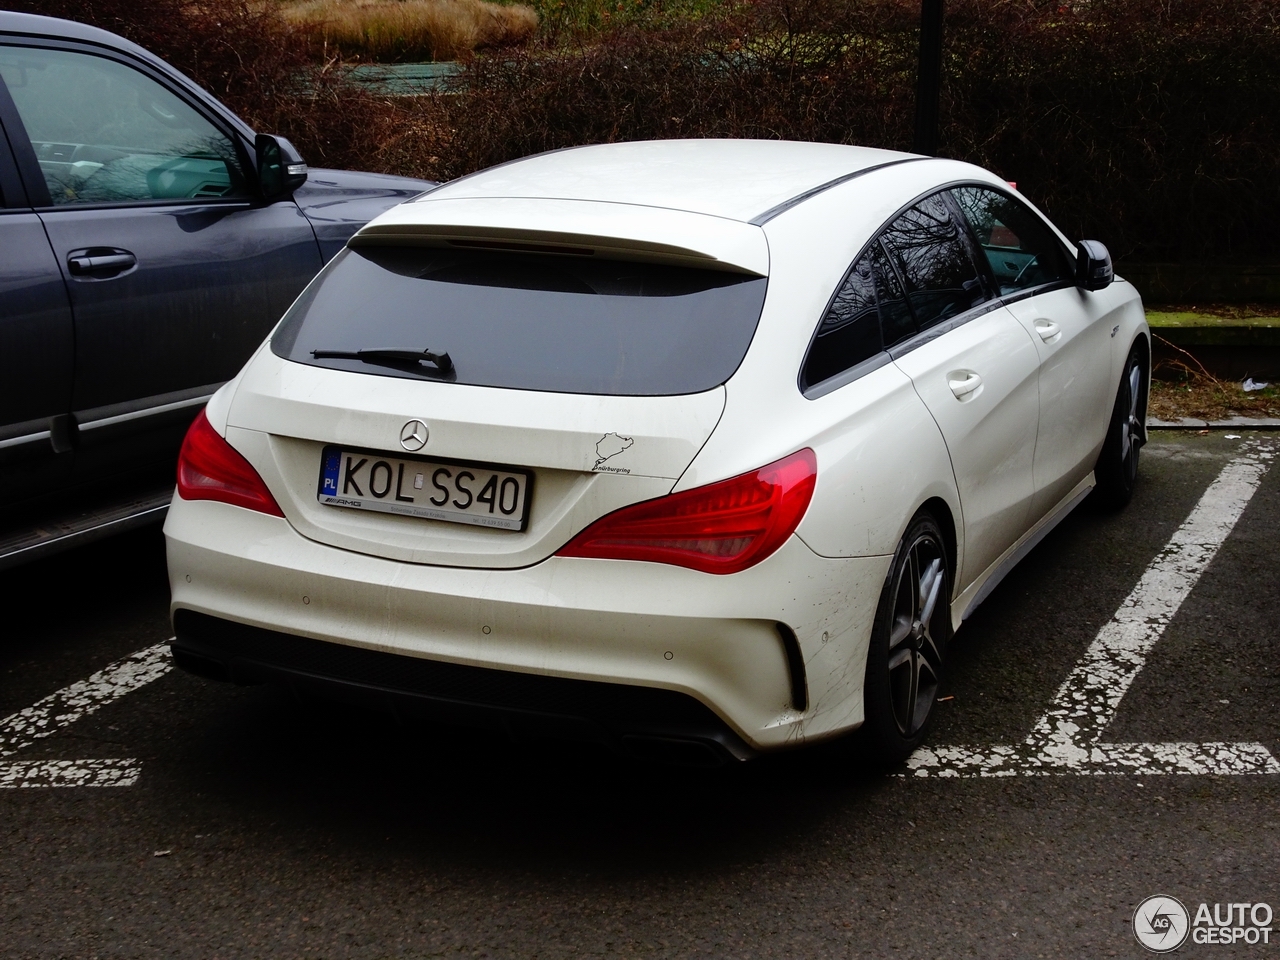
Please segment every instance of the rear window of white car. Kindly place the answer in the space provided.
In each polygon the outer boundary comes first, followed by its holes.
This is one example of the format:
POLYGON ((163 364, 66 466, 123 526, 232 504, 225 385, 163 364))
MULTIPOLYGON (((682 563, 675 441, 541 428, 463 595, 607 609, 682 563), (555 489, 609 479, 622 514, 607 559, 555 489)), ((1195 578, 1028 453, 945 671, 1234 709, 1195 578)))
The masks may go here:
POLYGON ((762 310, 767 280, 759 276, 663 264, 627 262, 590 257, 428 247, 368 247, 345 249, 295 303, 272 338, 272 350, 282 358, 300 363, 383 376, 440 380, 474 385, 581 394, 653 396, 697 393, 724 383, 739 366, 751 341, 762 310), (317 357, 313 353, 360 351, 426 351, 450 356, 443 372, 437 363, 317 357))

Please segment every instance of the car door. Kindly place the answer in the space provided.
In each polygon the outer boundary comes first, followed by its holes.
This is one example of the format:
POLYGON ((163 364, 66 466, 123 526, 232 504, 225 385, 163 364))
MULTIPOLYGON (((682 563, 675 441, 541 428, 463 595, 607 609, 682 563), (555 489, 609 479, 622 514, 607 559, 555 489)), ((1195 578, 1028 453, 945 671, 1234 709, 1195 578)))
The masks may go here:
POLYGON ((1108 422, 1114 390, 1110 380, 1110 332, 1101 307, 1074 281, 1074 264, 1048 225, 1027 205, 1011 195, 987 187, 965 186, 952 189, 952 195, 970 226, 1006 306, 1031 337, 1039 358, 1040 419, 1033 472, 1036 491, 1032 507, 1033 521, 1051 511, 1093 468, 1108 422))
POLYGON ((1034 493, 1033 468, 1038 423, 1038 356, 1028 332, 991 295, 974 259, 975 254, 944 196, 937 193, 914 204, 886 229, 881 238, 914 320, 916 332, 890 351, 898 367, 907 374, 941 430, 950 454, 963 513, 965 548, 957 580, 963 591, 1025 533, 1034 493))
POLYGON ((239 369, 295 296, 321 266, 318 244, 305 217, 291 199, 267 204, 258 200, 245 146, 228 120, 215 116, 153 68, 98 50, 12 41, 0 48, 0 75, 15 104, 16 128, 9 131, 17 162, 69 291, 74 324, 75 353, 72 410, 77 429, 75 475, 86 480, 170 464, 187 424, 207 396, 239 369))
POLYGON ((0 323, 0 488, 4 491, 0 525, 34 498, 55 493, 67 476, 71 464, 69 432, 74 339, 70 304, 61 273, 38 216, 31 209, 2 130, 14 111, 0 89, 0 323))

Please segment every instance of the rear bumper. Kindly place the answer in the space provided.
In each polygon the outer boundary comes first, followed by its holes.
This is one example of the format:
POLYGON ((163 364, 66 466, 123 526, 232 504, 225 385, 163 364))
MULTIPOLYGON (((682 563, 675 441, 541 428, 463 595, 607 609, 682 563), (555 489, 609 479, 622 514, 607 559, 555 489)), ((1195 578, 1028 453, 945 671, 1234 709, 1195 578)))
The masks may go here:
POLYGON ((333 686, 366 687, 499 711, 585 718, 615 742, 631 735, 674 735, 683 726, 735 756, 841 732, 861 723, 866 643, 889 558, 820 558, 794 537, 764 562, 737 575, 715 576, 662 564, 558 558, 510 571, 411 564, 362 554, 307 540, 282 519, 223 504, 174 498, 165 527, 178 659, 202 656, 231 670, 274 671, 294 683, 304 675, 333 686), (718 733, 688 720, 683 707, 670 707, 681 722, 662 726, 662 712, 635 714, 644 722, 629 726, 591 708, 532 710, 528 702, 452 695, 450 683, 464 684, 464 674, 446 670, 455 666, 550 681, 580 681, 608 688, 620 703, 641 689, 655 703, 677 703, 664 695, 677 694, 706 711, 723 729, 718 733), (308 667, 311 656, 253 655, 256 634, 236 632, 235 625, 259 628, 272 638, 287 637, 356 650, 391 655, 404 671, 433 669, 431 685, 418 688, 362 678, 353 661, 336 659, 322 672, 308 667), (203 629, 191 614, 202 614, 231 626, 203 629), (405 665, 411 660, 431 661, 432 667, 405 665))
POLYGON ((315 694, 431 720, 497 730, 516 740, 547 737, 596 742, 621 752, 694 765, 711 765, 753 757, 755 752, 706 706, 685 694, 659 689, 516 673, 391 654, 280 633, 180 609, 175 615, 174 662, 201 676, 241 683, 275 682, 303 694, 315 694))

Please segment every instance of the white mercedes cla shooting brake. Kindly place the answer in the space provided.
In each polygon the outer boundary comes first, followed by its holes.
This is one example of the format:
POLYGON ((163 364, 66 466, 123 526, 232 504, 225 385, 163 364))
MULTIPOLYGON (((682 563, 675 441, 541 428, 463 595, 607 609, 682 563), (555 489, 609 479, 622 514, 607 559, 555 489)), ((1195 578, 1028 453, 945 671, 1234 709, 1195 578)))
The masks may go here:
POLYGON ((188 432, 166 527, 176 662, 197 674, 241 682, 265 681, 522 735, 582 738, 689 763, 742 758, 855 730, 884 761, 905 758, 926 734, 953 632, 1022 556, 1087 495, 1114 508, 1130 499, 1144 430, 1151 339, 1138 293, 1114 273, 1101 243, 1072 243, 1000 177, 965 163, 833 144, 716 140, 610 144, 537 155, 448 183, 369 222, 307 288, 237 377, 220 389, 188 432))

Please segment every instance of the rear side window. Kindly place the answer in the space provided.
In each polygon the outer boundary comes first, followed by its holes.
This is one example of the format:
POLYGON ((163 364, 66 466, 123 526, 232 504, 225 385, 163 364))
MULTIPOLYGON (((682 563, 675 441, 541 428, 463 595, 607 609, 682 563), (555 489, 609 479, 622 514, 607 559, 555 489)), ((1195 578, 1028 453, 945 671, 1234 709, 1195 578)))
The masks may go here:
POLYGON ((881 323, 885 346, 892 347, 916 334, 917 326, 896 271, 891 264, 882 245, 877 243, 870 254, 876 285, 881 323))
POLYGON ((974 186, 952 189, 952 195, 973 230, 994 275, 1002 296, 1050 283, 1074 280, 1074 269, 1061 245, 1046 224, 1028 207, 1016 199, 993 190, 974 186))
POLYGON ((803 389, 821 383, 878 354, 883 349, 872 269, 869 257, 864 257, 853 267, 820 324, 803 369, 803 389))
POLYGON ((343 250, 293 306, 272 339, 272 350, 282 358, 301 363, 391 377, 445 379, 465 384, 579 394, 652 396, 697 393, 724 383, 739 366, 752 340, 763 306, 767 280, 758 276, 678 266, 603 260, 590 257, 428 247, 362 247, 343 250), (453 370, 442 376, 433 365, 382 359, 373 364, 356 359, 314 358, 312 351, 355 351, 385 349, 449 353, 453 370))
POLYGON ((820 384, 879 354, 886 348, 914 335, 916 328, 898 280, 880 244, 876 242, 853 266, 819 326, 803 367, 802 390, 820 384))
POLYGON ((975 264, 958 228, 941 196, 935 195, 918 202, 889 226, 882 237, 901 273, 910 305, 919 329, 924 330, 979 305, 987 298, 975 264))

